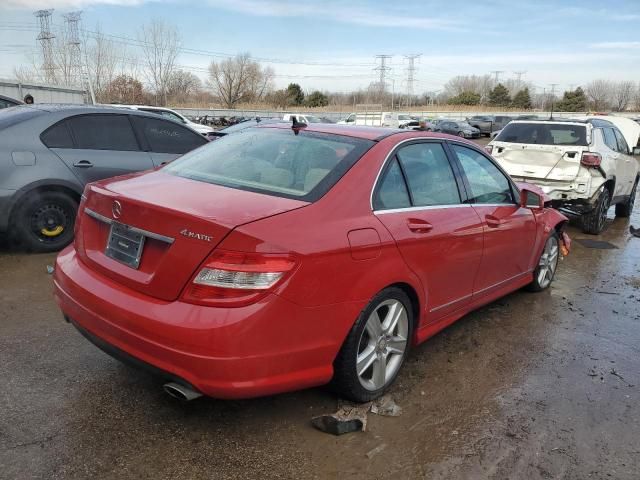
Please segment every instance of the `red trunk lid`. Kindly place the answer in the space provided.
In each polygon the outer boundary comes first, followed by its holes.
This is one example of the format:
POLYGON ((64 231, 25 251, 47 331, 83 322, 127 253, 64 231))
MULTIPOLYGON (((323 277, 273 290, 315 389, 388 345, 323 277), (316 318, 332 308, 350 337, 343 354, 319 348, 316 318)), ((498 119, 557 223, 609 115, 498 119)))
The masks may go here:
POLYGON ((89 266, 119 283, 147 295, 169 301, 175 300, 201 263, 230 231, 236 226, 305 206, 305 202, 229 188, 188 179, 157 171, 107 180, 90 185, 78 222, 75 245, 82 260, 89 266), (114 234, 111 245, 118 244, 125 248, 138 248, 139 242, 132 246, 128 239, 143 237, 138 269, 107 256, 106 249, 114 222, 120 232, 125 229, 125 239, 114 234), (134 228, 120 227, 119 223, 124 225, 134 228))

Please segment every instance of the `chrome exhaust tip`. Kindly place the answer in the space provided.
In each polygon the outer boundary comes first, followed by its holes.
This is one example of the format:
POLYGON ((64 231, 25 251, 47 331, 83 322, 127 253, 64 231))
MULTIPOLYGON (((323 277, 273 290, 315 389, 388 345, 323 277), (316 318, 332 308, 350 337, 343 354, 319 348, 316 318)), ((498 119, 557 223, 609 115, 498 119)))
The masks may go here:
POLYGON ((169 395, 174 398, 184 401, 189 401, 193 400, 202 396, 202 394, 189 388, 182 385, 174 382, 170 382, 163 385, 163 390, 169 395))

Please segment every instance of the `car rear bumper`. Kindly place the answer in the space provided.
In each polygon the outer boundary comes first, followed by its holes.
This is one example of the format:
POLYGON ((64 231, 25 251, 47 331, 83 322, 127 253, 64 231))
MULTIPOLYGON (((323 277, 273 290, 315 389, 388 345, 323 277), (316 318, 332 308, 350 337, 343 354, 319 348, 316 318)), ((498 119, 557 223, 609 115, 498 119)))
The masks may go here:
POLYGON ((178 301, 167 302, 143 295, 120 285, 86 267, 78 258, 71 245, 58 256, 54 276, 54 294, 63 314, 75 324, 84 335, 113 356, 132 358, 135 363, 149 366, 164 377, 176 379, 209 396, 220 398, 244 398, 266 395, 324 384, 332 378, 333 361, 351 325, 364 305, 356 302, 309 308, 303 307, 272 294, 255 304, 237 308, 219 308, 199 306, 178 301))

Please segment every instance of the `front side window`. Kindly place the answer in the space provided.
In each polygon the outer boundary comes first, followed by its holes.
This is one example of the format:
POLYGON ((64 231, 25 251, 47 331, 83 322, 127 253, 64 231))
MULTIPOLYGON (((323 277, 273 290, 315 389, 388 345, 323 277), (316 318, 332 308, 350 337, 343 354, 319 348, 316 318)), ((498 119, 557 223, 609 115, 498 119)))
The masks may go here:
POLYGON ((296 133, 291 129, 257 127, 248 129, 231 135, 227 135, 195 151, 191 152, 164 168, 165 172, 192 179, 238 189, 309 201, 315 201, 328 191, 375 142, 339 135, 323 134, 301 130, 296 133))
POLYGON ((459 204, 460 198, 456 182, 451 166, 443 147, 440 143, 417 143, 402 148, 396 153, 406 177, 413 206, 429 206, 459 204))
POLYGON ((617 142, 618 147, 618 151, 622 153, 627 154, 629 153, 629 148, 627 143, 624 137, 620 131, 616 129, 613 129, 617 142))
POLYGON ((79 115, 69 119, 69 124, 72 129, 76 143, 76 148, 83 149, 103 150, 126 151, 135 151, 139 150, 138 144, 133 130, 131 124, 127 115, 113 114, 91 114, 89 115, 79 115))
POLYGON ((469 192, 469 203, 482 204, 511 204, 515 203, 510 183, 506 176, 486 157, 482 154, 472 149, 458 145, 451 145, 461 165, 468 182, 471 192, 469 192))
POLYGON ((206 139, 202 136, 172 121, 147 117, 136 117, 135 121, 142 125, 142 129, 152 151, 156 153, 183 154, 207 143, 206 139))

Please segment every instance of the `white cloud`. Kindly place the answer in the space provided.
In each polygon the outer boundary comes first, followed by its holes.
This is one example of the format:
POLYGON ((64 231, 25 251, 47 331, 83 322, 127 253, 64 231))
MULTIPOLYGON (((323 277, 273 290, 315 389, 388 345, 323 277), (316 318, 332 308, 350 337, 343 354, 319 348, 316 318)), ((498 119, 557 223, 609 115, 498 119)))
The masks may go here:
POLYGON ((42 8, 80 8, 95 5, 137 6, 147 2, 144 0, 2 0, 0 8, 15 9, 21 9, 32 10, 42 8))
POLYGON ((228 10, 258 16, 281 17, 302 17, 321 18, 344 23, 357 24, 369 26, 398 27, 432 30, 462 30, 462 22, 450 18, 439 17, 435 15, 423 16, 418 15, 414 12, 406 13, 398 11, 394 13, 385 6, 385 12, 365 5, 354 2, 348 4, 341 2, 324 2, 321 7, 316 3, 311 4, 293 0, 208 0, 209 5, 228 10))

